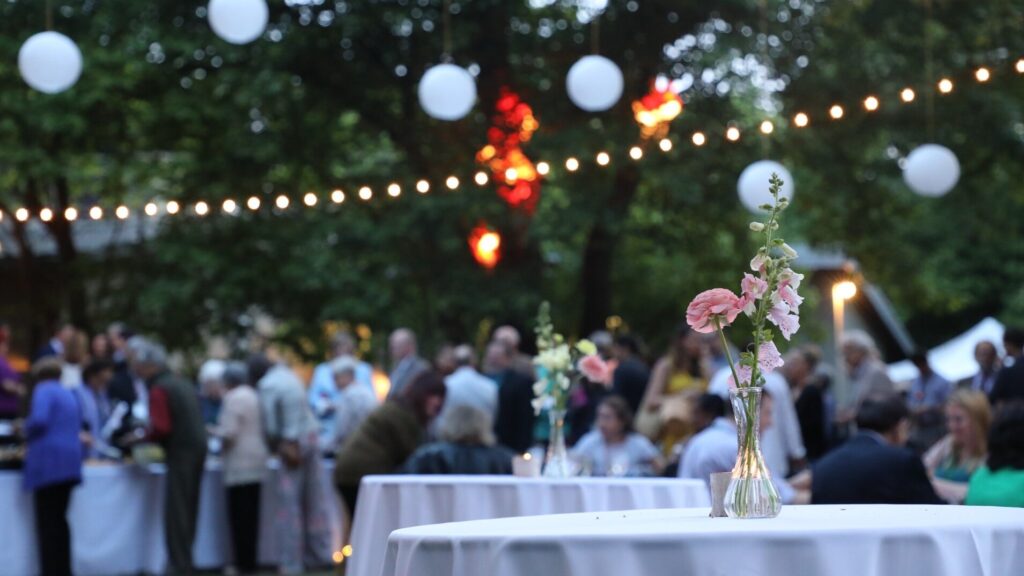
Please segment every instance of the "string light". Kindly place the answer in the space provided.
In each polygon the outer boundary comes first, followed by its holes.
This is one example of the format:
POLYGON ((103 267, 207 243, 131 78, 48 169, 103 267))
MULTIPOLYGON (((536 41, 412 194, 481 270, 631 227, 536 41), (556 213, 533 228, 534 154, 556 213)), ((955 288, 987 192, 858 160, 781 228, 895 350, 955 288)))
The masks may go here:
POLYGON ((803 112, 799 112, 794 116, 793 121, 798 128, 802 128, 808 126, 809 122, 809 118, 807 114, 803 112))
POLYGON ((571 172, 575 172, 579 167, 579 161, 574 157, 569 157, 565 162, 565 166, 567 170, 571 172))
POLYGON ((203 217, 209 213, 209 208, 208 204, 204 201, 200 201, 195 204, 194 209, 195 212, 198 216, 203 217))
POLYGON ((1016 72, 1019 73, 1024 74, 1024 58, 1017 60, 1015 67, 1016 72))
POLYGON ((53 218, 53 211, 49 208, 42 208, 39 214, 39 218, 44 222, 50 222, 53 218))
POLYGON ((317 204, 318 200, 316 194, 312 192, 307 192, 304 196, 303 200, 305 205, 309 207, 313 207, 317 204))
POLYGON ((916 95, 913 89, 908 87, 901 90, 900 97, 903 102, 908 103, 914 101, 916 95))
POLYGON ((460 181, 456 176, 452 175, 446 179, 446 186, 451 190, 455 190, 459 187, 460 181))
POLYGON ((512 184, 517 181, 519 177, 518 171, 515 167, 510 167, 505 170, 504 176, 506 183, 512 184))
POLYGON ((601 151, 603 152, 598 153, 596 157, 596 162, 601 166, 607 166, 610 162, 610 156, 607 152, 601 151))
POLYGON ((772 122, 768 120, 764 120, 760 125, 760 131, 766 135, 770 135, 774 130, 774 126, 772 122))
POLYGON ((261 205, 261 200, 256 196, 252 196, 247 200, 246 205, 251 211, 255 211, 259 209, 261 205))
POLYGON ((629 156, 634 160, 640 160, 643 156, 643 152, 641 148, 637 146, 632 146, 629 151, 629 156))
MULTIPOLYGON (((180 209, 179 202, 171 200, 166 205, 166 209, 167 213, 173 215, 178 213, 180 209)), ((154 213, 155 215, 155 210, 154 213)))
POLYGON ((391 183, 387 188, 388 195, 394 198, 400 196, 401 192, 400 186, 396 183, 391 183))
POLYGON ((124 220, 128 218, 130 213, 128 207, 121 205, 116 208, 115 212, 115 216, 119 219, 124 220))
POLYGON ((844 110, 841 105, 836 104, 830 108, 829 113, 832 118, 837 120, 842 118, 844 114, 844 110))
POLYGON ((702 146, 706 143, 706 138, 703 133, 698 131, 699 132, 694 132, 691 138, 692 142, 695 146, 702 146))
POLYGON ((428 181, 424 180, 419 180, 416 184, 416 189, 419 193, 424 194, 428 193, 430 189, 430 185, 428 181))
POLYGON ((230 199, 225 199, 222 204, 222 209, 225 213, 234 214, 237 210, 237 204, 234 200, 230 199))
POLYGON ((990 70, 985 67, 979 67, 975 73, 975 77, 978 82, 983 83, 988 81, 991 77, 990 70))
POLYGON ((486 173, 482 171, 478 171, 474 176, 474 180, 477 185, 482 186, 486 185, 489 179, 486 173))
POLYGON ((103 211, 101 207, 97 206, 93 206, 89 211, 89 217, 93 220, 97 220, 101 219, 103 215, 103 211))
POLYGON ((275 204, 279 210, 283 210, 287 209, 290 204, 290 199, 285 195, 280 195, 275 199, 275 204))
POLYGON ((30 215, 29 211, 24 208, 18 208, 15 212, 15 217, 17 221, 23 222, 27 221, 30 215))
POLYGON ((872 95, 867 97, 863 102, 863 105, 866 110, 870 112, 876 111, 880 105, 878 98, 872 95))
POLYGON ((77 220, 78 216, 78 210, 74 207, 67 207, 64 213, 65 218, 68 222, 77 220))
POLYGON ((941 93, 946 94, 952 92, 954 86, 952 81, 947 78, 942 78, 938 83, 938 88, 941 93))
POLYGON ((340 204, 344 202, 345 196, 344 192, 340 189, 335 189, 331 195, 331 200, 336 204, 340 204))
POLYGON ((536 167, 538 174, 543 175, 541 176, 547 175, 550 171, 550 166, 547 162, 543 162, 543 161, 538 163, 536 167))
POLYGON ((148 202, 144 207, 144 213, 148 216, 152 217, 156 215, 158 211, 157 205, 153 202, 148 202))
POLYGON ((663 152, 667 152, 671 151, 673 146, 671 140, 667 138, 663 138, 663 139, 659 141, 659 147, 663 152))
POLYGON ((367 186, 364 186, 359 189, 358 194, 361 200, 367 201, 371 199, 373 195, 372 189, 367 186))
POLYGON ((728 141, 734 142, 738 141, 740 137, 740 130, 734 126, 730 126, 726 131, 726 137, 728 141))

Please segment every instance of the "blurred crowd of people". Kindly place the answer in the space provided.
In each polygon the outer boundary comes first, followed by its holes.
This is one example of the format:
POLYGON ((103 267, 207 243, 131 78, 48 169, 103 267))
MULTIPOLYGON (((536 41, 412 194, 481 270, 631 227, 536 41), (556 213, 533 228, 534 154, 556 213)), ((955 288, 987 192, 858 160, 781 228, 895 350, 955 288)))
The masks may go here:
MULTIPOLYGON (((543 448, 549 433, 547 418, 533 411, 535 370, 515 327, 500 326, 480 351, 467 344, 441 347, 432 362, 421 356, 415 333, 403 327, 390 334, 388 386, 381 387, 375 367, 358 357, 356 339, 344 332, 332 338, 329 359, 315 367, 308 383, 270 350, 241 359, 210 359, 201 366, 193 383, 170 370, 165 349, 119 323, 90 338, 70 325, 60 325, 36 356, 30 374, 18 374, 7 362, 10 329, 0 323, 0 419, 22 418, 19 431, 27 441, 23 484, 33 495, 42 574, 70 574, 70 535, 66 515, 70 493, 81 480, 83 460, 146 460, 146 447, 158 446, 167 467, 165 533, 171 572, 190 574, 201 480, 208 455, 221 459, 233 545, 234 571, 251 574, 257 568, 261 489, 276 492, 273 526, 280 573, 295 573, 332 562, 327 508, 333 488, 350 516, 356 508, 361 478, 373 474, 511 474, 514 456, 543 448), (323 483, 324 458, 334 458, 333 487, 323 483), (278 473, 267 476, 268 460, 280 463, 278 473)), ((921 375, 903 388, 890 380, 872 339, 864 332, 848 331, 840 345, 842 367, 825 367, 817 345, 795 346, 786 353, 784 368, 765 377, 760 446, 785 503, 957 503, 1024 507, 1024 332, 1007 329, 1002 358, 992 341, 977 344, 978 373, 961 382, 948 382, 930 368, 925 354, 913 357, 921 375)), ((666 476, 709 480, 711 474, 733 469, 738 441, 729 397, 728 368, 720 341, 681 327, 674 334, 666 353, 651 364, 636 337, 599 332, 589 336, 612 369, 608 382, 582 381, 572 389, 566 419, 571 456, 581 474, 597 476, 666 476)))

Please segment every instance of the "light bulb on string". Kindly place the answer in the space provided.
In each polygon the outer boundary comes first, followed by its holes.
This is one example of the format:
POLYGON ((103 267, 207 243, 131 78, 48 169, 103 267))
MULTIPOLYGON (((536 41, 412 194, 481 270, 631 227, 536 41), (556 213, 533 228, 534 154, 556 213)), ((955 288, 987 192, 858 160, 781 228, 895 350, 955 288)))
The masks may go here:
POLYGON ((610 162, 610 156, 607 152, 601 151, 603 152, 598 153, 596 157, 596 162, 601 166, 607 166, 610 162))
POLYGON ((488 183, 489 179, 486 173, 482 171, 478 171, 474 176, 474 180, 477 185, 482 186, 486 185, 488 183))
POLYGON ((372 199, 373 193, 371 188, 367 186, 364 186, 359 189, 358 194, 361 200, 368 201, 372 199))
POLYGON ((304 195, 303 202, 308 207, 314 207, 318 203, 318 199, 315 193, 309 192, 304 195))
POLYGON ((537 164, 537 173, 543 176, 549 174, 550 170, 550 164, 542 161, 537 164))
POLYGON ((178 202, 173 200, 166 203, 166 209, 167 213, 172 215, 177 214, 180 210, 180 206, 178 202))
POLYGON ((276 207, 281 210, 284 210, 288 208, 290 204, 290 199, 285 195, 280 195, 276 198, 275 203, 276 207))
POLYGON ((574 157, 569 157, 565 162, 565 166, 568 171, 573 172, 579 169, 579 161, 574 157))
POLYGON ((451 190, 455 190, 459 187, 460 183, 459 179, 453 175, 446 178, 446 186, 451 190))
POLYGON ((703 146, 706 142, 706 138, 704 134, 698 131, 699 132, 694 132, 691 138, 693 144, 698 147, 703 146))
POLYGON ((796 127, 801 128, 808 126, 809 122, 809 118, 807 114, 803 112, 799 112, 793 117, 793 122, 796 127))
POLYGON ((872 95, 865 98, 863 102, 863 105, 866 111, 872 112, 877 111, 880 105, 880 102, 878 98, 872 95))
POLYGON ((975 72, 975 76, 976 80, 980 83, 985 83, 991 78, 991 74, 990 70, 985 67, 979 67, 975 72))
POLYGON ((50 222, 53 218, 53 211, 49 208, 44 207, 40 210, 39 215, 40 220, 44 222, 50 222))
POLYGON ((30 213, 26 208, 18 208, 15 212, 15 219, 21 222, 25 222, 29 219, 30 213))
POLYGON ((942 78, 938 83, 938 90, 943 94, 947 94, 953 92, 954 85, 952 81, 948 78, 942 78))
POLYGON ((340 189, 336 189, 331 193, 331 198, 332 202, 336 204, 342 204, 345 200, 345 196, 344 192, 340 189))
POLYGON ((70 222, 77 220, 78 216, 78 210, 74 207, 69 207, 65 209, 64 215, 65 219, 70 222))
POLYGON ((209 213, 209 205, 204 201, 199 201, 194 205, 194 210, 197 216, 203 217, 209 213))
POLYGON ((251 196, 246 203, 247 208, 251 210, 251 211, 255 211, 259 209, 261 205, 261 201, 259 197, 255 196, 251 196))
POLYGON ((915 100, 916 94, 912 88, 907 87, 900 92, 900 96, 901 100, 905 103, 909 103, 915 100))
POLYGON ((663 138, 659 143, 659 148, 664 152, 668 152, 672 150, 673 145, 671 140, 667 138, 663 138))
MULTIPOLYGON (((157 215, 158 211, 158 206, 153 202, 148 202, 144 207, 144 212, 147 216, 152 217, 157 215)), ((170 212, 170 209, 167 210, 170 212)))
POLYGON ((741 135, 739 129, 734 126, 730 126, 726 131, 726 137, 728 141, 734 142, 738 141, 741 135))
POLYGON ((774 126, 772 122, 768 120, 764 120, 760 125, 760 130, 764 135, 770 135, 774 130, 774 126))
POLYGON ((419 180, 416 185, 416 189, 420 194, 424 194, 428 193, 430 189, 430 185, 428 181, 424 180, 419 180))
POLYGON ((400 186, 396 183, 391 183, 387 188, 388 195, 394 198, 400 196, 401 192, 400 186))
POLYGON ((1015 64, 1015 69, 1017 73, 1024 74, 1024 58, 1017 60, 1015 64))
POLYGON ((230 199, 225 199, 222 204, 222 209, 225 213, 232 214, 237 211, 237 204, 234 200, 230 199))
POLYGON ((834 119, 838 120, 842 118, 844 114, 844 110, 842 106, 836 104, 831 107, 829 111, 830 116, 834 119))
POLYGON ((129 210, 126 206, 122 205, 116 208, 115 212, 115 216, 119 219, 124 220, 128 218, 130 214, 129 210))
POLYGON ((93 220, 100 220, 103 216, 103 211, 101 207, 97 206, 92 206, 89 211, 89 217, 93 220))
POLYGON ((640 160, 643 156, 643 150, 638 146, 632 146, 629 151, 629 156, 634 160, 640 160))

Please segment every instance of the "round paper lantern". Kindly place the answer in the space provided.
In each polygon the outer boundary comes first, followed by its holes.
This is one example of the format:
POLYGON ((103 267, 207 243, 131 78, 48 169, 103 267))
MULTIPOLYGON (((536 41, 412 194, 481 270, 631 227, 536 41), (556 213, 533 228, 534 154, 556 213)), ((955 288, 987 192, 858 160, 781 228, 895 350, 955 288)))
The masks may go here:
POLYGON ((953 152, 944 146, 933 144, 925 144, 914 149, 906 159, 903 172, 903 177, 907 185, 917 194, 928 197, 938 197, 946 194, 957 184, 960 174, 960 166, 957 158, 953 152))
POLYGON ((589 55, 581 58, 570 68, 566 78, 566 85, 569 98, 580 108, 589 112, 603 111, 612 107, 621 97, 623 89, 623 74, 616 64, 607 58, 596 55, 589 55))
POLYGON ((227 42, 240 45, 249 43, 260 37, 266 29, 269 17, 268 8, 265 0, 210 0, 208 7, 208 21, 215 34, 227 42))
POLYGON ((34 34, 22 45, 18 57, 19 70, 26 83, 34 89, 44 93, 53 94, 65 91, 74 85, 80 76, 82 68, 82 55, 76 44, 68 37, 57 32, 48 31, 34 34))
POLYGON ((432 67, 426 71, 418 86, 418 95, 421 106, 431 117, 442 120, 451 121, 459 120, 467 115, 475 104, 477 96, 475 82, 471 74, 463 68, 452 64, 441 64, 432 67))
POLYGON ((773 204, 773 199, 769 190, 771 174, 775 174, 784 181, 778 197, 792 200, 794 192, 793 176, 783 165, 771 160, 761 160, 751 164, 743 170, 738 181, 738 191, 741 202, 750 211, 756 213, 765 212, 759 207, 773 204))

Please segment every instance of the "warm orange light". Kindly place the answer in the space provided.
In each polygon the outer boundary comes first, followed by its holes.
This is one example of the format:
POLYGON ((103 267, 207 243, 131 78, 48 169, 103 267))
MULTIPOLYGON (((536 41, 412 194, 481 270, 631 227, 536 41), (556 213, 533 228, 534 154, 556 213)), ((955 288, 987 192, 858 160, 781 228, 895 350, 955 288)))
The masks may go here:
POLYGON ((693 144, 696 146, 702 146, 706 143, 706 138, 703 133, 698 131, 699 132, 694 132, 691 139, 693 144))
POLYGON ((663 138, 659 143, 659 148, 664 152, 668 152, 672 150, 673 145, 671 140, 667 138, 663 138))
POLYGON ((579 169, 579 161, 573 157, 569 157, 565 162, 565 166, 568 171, 573 172, 579 169))
POLYGON ((879 107, 880 103, 877 97, 873 96, 869 96, 863 101, 863 105, 866 110, 870 112, 876 111, 879 107))
POLYGON ((541 176, 547 175, 550 171, 550 167, 549 163, 543 161, 538 163, 536 167, 538 174, 543 175, 541 176))
POLYGON ((331 197, 332 203, 338 204, 343 203, 345 199, 345 193, 340 189, 335 189, 332 193, 331 197))
POLYGON ((486 185, 489 179, 486 173, 481 171, 474 174, 474 180, 478 186, 482 186, 486 185))
POLYGON ((119 219, 123 220, 128 218, 129 214, 129 210, 126 206, 122 205, 116 208, 115 212, 115 216, 119 219))
POLYGON ((359 189, 358 194, 361 200, 367 201, 371 199, 373 195, 372 189, 367 186, 364 186, 359 189))
POLYGON ((203 201, 199 201, 201 202, 197 202, 194 208, 196 214, 201 217, 206 215, 209 211, 209 207, 207 203, 203 201))
POLYGON ((391 183, 387 188, 387 192, 389 196, 394 197, 398 197, 401 193, 401 189, 399 184, 395 183, 391 183))
POLYGON ((606 152, 599 152, 596 157, 596 162, 601 166, 607 166, 610 162, 610 155, 606 152))
POLYGON ((947 94, 953 91, 954 85, 952 81, 947 78, 942 78, 938 83, 938 88, 941 93, 947 94))
POLYGON ((497 264, 500 259, 501 235, 497 232, 489 229, 483 223, 474 228, 469 237, 468 242, 475 260, 483 267, 489 269, 493 269, 497 264))
POLYGON ((506 183, 513 183, 517 181, 519 177, 519 171, 514 167, 509 167, 504 171, 504 176, 506 183))
POLYGON ((332 559, 335 564, 340 564, 344 561, 344 557, 341 551, 334 551, 332 555, 332 559))
POLYGON ((632 146, 629 151, 629 155, 632 159, 636 160, 640 160, 643 156, 643 150, 637 146, 632 146))
POLYGON ((837 120, 842 118, 844 114, 844 110, 842 106, 837 104, 830 107, 829 113, 832 118, 837 120))
POLYGON ((991 77, 990 70, 984 67, 979 67, 975 72, 975 77, 978 82, 983 83, 988 81, 991 77))
POLYGON ((144 212, 146 215, 151 217, 156 215, 158 212, 158 206, 153 202, 148 202, 144 207, 144 212))
POLYGON ((15 219, 21 222, 24 222, 28 220, 30 215, 29 211, 25 208, 18 208, 15 212, 15 219))
POLYGON ((642 138, 646 140, 664 137, 668 132, 669 124, 682 113, 684 106, 681 98, 667 78, 660 77, 651 82, 651 90, 641 98, 632 102, 632 108, 635 120, 640 126, 642 138))
POLYGON ((908 87, 901 90, 900 97, 903 102, 908 103, 912 102, 915 99, 916 95, 913 89, 908 87))
POLYGON ((839 282, 834 285, 832 290, 833 300, 842 301, 846 301, 852 299, 857 293, 857 287, 854 282, 848 280, 839 282))
POLYGON ((424 180, 419 180, 416 185, 416 189, 418 193, 424 194, 428 193, 430 189, 430 185, 428 181, 424 180))
POLYGON ((1015 64, 1015 69, 1017 73, 1019 73, 1024 74, 1024 58, 1018 60, 1015 64))
POLYGON ((236 202, 231 199, 225 199, 222 204, 222 210, 226 213, 232 214, 236 212, 238 207, 236 202))
POLYGON ((345 545, 342 549, 341 551, 343 556, 347 558, 352 556, 352 552, 353 550, 351 545, 345 545))
POLYGON ((730 141, 734 142, 739 140, 741 134, 739 129, 734 126, 730 126, 726 131, 726 138, 730 141))
POLYGON ((458 188, 460 183, 459 179, 455 176, 449 176, 446 180, 446 185, 450 190, 454 190, 458 188))

